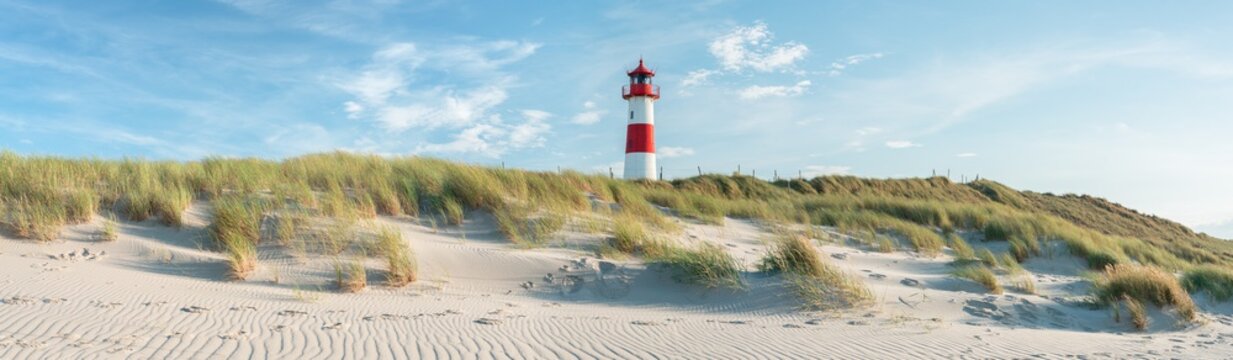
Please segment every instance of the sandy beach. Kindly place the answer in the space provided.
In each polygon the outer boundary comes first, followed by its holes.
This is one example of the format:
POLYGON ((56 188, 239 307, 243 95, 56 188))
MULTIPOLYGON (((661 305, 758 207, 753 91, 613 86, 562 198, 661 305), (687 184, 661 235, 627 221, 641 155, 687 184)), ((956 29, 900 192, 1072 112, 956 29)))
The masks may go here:
POLYGON ((1080 275, 1083 262, 1068 255, 1034 258, 1023 264, 1037 284, 1038 294, 988 294, 977 284, 950 276, 950 256, 922 257, 911 252, 877 253, 833 242, 820 247, 828 261, 861 278, 877 296, 874 304, 863 308, 822 312, 803 312, 780 278, 756 273, 752 266, 765 251, 767 231, 753 221, 727 219, 723 226, 684 223, 681 242, 714 241, 750 267, 741 290, 707 289, 677 283, 670 272, 629 259, 605 261, 582 249, 606 236, 566 230, 551 247, 527 249, 505 242, 485 214, 474 214, 461 226, 434 227, 408 217, 382 217, 372 221, 396 227, 410 243, 420 261, 421 281, 405 288, 382 287, 374 266, 369 267, 373 286, 356 294, 341 293, 332 288, 332 270, 326 260, 295 256, 278 245, 262 245, 258 271, 247 281, 227 281, 221 254, 203 250, 208 204, 200 201, 187 211, 183 229, 168 228, 153 221, 121 222, 118 242, 97 241, 101 219, 65 229, 64 240, 42 244, 5 237, 0 245, 0 359, 86 358, 125 359, 304 358, 1032 358, 1225 358, 1233 356, 1233 321, 1227 307, 1205 305, 1198 325, 1177 326, 1167 314, 1154 313, 1149 331, 1137 332, 1125 321, 1116 324, 1108 309, 1092 309, 1078 304, 1088 285, 1080 275))

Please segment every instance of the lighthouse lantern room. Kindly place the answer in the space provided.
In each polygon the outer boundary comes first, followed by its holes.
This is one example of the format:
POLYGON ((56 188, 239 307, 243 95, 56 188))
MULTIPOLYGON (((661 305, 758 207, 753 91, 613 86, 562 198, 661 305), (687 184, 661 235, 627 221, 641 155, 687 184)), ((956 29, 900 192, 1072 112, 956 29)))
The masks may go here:
POLYGON ((631 180, 656 180, 656 157, 654 147, 654 102, 659 99, 659 88, 651 82, 656 73, 647 68, 640 58, 637 68, 627 72, 631 82, 622 88, 622 97, 628 101, 629 108, 628 117, 626 150, 624 166, 624 178, 631 180))

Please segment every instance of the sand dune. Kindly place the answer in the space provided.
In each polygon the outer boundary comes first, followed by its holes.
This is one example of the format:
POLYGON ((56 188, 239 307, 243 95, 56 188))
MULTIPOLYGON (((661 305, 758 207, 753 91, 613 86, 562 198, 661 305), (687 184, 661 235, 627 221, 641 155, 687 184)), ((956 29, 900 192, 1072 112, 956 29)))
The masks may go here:
POLYGON ((168 228, 152 222, 122 223, 118 242, 100 242, 95 238, 101 221, 67 228, 63 241, 41 244, 5 237, 0 244, 0 359, 84 358, 166 358, 189 359, 242 358, 572 358, 1008 358, 1085 356, 1091 358, 1233 358, 1233 309, 1220 305, 1204 305, 1203 324, 1178 328, 1159 313, 1147 333, 1134 332, 1128 323, 1115 323, 1106 309, 1088 309, 1072 301, 1085 293, 1087 284, 1080 276, 1081 263, 1065 255, 1032 259, 1026 263, 1041 295, 1018 294, 988 295, 978 285, 949 276, 948 257, 926 258, 904 252, 878 253, 834 244, 821 247, 829 261, 866 281, 877 297, 875 305, 858 310, 818 313, 804 312, 779 278, 754 273, 753 265, 765 250, 765 230, 751 222, 729 219, 724 226, 686 224, 681 242, 711 241, 723 246, 749 266, 744 290, 707 290, 679 284, 666 272, 630 259, 605 262, 586 250, 603 236, 568 231, 555 246, 527 250, 504 242, 484 215, 473 216, 465 226, 439 228, 407 218, 381 218, 376 221, 399 229, 418 254, 422 279, 405 289, 382 286, 378 261, 368 263, 371 287, 357 294, 340 293, 332 289, 330 264, 326 260, 299 256, 274 244, 263 244, 259 252, 261 268, 246 282, 227 281, 221 255, 204 249, 206 203, 189 209, 183 229, 168 228))

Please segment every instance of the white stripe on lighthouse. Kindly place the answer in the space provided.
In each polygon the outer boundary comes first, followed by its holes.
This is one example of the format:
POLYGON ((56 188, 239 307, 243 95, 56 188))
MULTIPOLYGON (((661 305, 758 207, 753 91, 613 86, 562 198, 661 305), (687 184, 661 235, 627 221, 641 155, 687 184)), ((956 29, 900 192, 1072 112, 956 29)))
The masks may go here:
POLYGON ((625 169, 625 179, 637 180, 635 179, 655 180, 656 153, 635 152, 625 154, 625 161, 624 165, 625 169))
MULTIPOLYGON (((642 179, 649 180, 656 180, 656 155, 653 151, 647 152, 629 152, 628 145, 624 166, 624 178, 632 180, 642 179)), ((654 99, 647 96, 634 96, 629 98, 629 114, 628 124, 646 124, 654 126, 654 99)), ((653 144, 653 131, 647 141, 653 144)), ((627 137, 632 134, 627 133, 627 137)))

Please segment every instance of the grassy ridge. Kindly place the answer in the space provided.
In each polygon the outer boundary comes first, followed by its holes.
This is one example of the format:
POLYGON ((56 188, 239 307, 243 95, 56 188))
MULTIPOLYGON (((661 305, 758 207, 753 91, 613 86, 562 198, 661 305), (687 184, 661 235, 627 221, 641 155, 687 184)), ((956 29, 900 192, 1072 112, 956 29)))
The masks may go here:
MULTIPOLYGON (((1181 225, 1130 210, 1102 199, 1021 192, 987 179, 959 185, 944 178, 885 180, 839 176, 769 182, 746 176, 708 175, 665 182, 630 182, 574 172, 548 173, 489 168, 418 157, 384 157, 337 152, 301 156, 280 161, 216 158, 190 162, 78 159, 18 155, 0 151, 0 223, 16 236, 43 241, 55 239, 63 226, 88 221, 99 211, 119 214, 132 221, 153 218, 173 227, 182 224, 183 212, 194 200, 211 200, 214 205, 212 233, 217 246, 231 257, 234 277, 243 278, 255 268, 255 247, 262 240, 261 227, 268 218, 281 219, 280 213, 330 218, 324 230, 314 230, 322 248, 337 256, 351 247, 356 234, 350 224, 380 215, 408 215, 434 218, 446 224, 462 224, 474 210, 493 214, 504 237, 523 246, 542 245, 579 214, 605 216, 610 210, 593 211, 595 207, 614 202, 617 237, 612 245, 618 252, 637 252, 708 275, 701 277, 713 285, 731 284, 730 267, 690 267, 697 264, 728 264, 712 248, 679 249, 644 235, 678 231, 679 226, 655 206, 667 207, 680 217, 718 225, 727 217, 833 226, 844 232, 883 240, 879 248, 893 252, 898 241, 929 257, 942 253, 948 244, 962 258, 978 258, 990 266, 1010 266, 1050 251, 1050 243, 1059 242, 1098 271, 1117 264, 1146 264, 1169 270, 1189 270, 1203 264, 1224 269, 1233 264, 1233 244, 1193 232, 1181 225), (983 252, 974 254, 955 232, 983 235, 983 241, 1007 241, 1011 251, 999 258, 983 252)), ((401 282, 414 277, 412 268, 402 256, 394 256, 392 268, 401 282)), ((1198 291, 1222 285, 1208 272, 1188 283, 1198 291)), ((279 240, 298 231, 292 222, 274 230, 279 240)))

